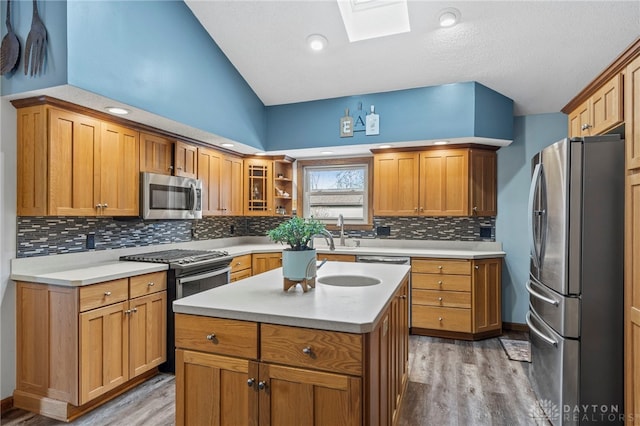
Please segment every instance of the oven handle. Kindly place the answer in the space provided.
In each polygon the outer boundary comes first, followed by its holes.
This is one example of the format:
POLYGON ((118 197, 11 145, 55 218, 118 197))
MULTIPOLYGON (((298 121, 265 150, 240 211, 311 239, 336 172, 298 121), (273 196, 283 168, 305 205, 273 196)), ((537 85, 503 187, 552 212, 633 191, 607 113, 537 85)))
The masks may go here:
POLYGON ((546 297, 532 289, 530 284, 531 282, 529 279, 525 284, 526 289, 530 295, 534 296, 534 297, 552 305, 557 306, 560 304, 557 300, 546 297))
POLYGON ((195 215, 195 212, 197 204, 197 193, 196 186, 192 183, 190 184, 191 194, 191 204, 190 208, 191 212, 195 215))
POLYGON ((526 322, 530 330, 544 341, 550 345, 556 347, 558 346, 558 342, 549 337, 544 334, 537 328, 532 324, 531 319, 531 313, 527 312, 526 318, 526 322))
POLYGON ((176 279, 177 284, 180 285, 191 282, 212 277, 224 274, 230 272, 231 267, 227 267, 222 269, 218 269, 200 274, 196 275, 191 275, 181 278, 176 279))

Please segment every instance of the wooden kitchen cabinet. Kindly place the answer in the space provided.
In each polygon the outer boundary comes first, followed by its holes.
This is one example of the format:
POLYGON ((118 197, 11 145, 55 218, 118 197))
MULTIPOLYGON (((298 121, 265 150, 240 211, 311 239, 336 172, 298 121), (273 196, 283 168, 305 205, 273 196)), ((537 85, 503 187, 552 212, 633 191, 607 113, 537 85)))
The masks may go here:
POLYGON ((602 134, 619 125, 623 122, 623 75, 619 73, 604 84, 589 98, 573 111, 569 113, 569 137, 579 137, 597 135, 602 134))
POLYGON ((407 385, 408 361, 408 280, 405 280, 383 312, 380 320, 371 333, 359 334, 182 314, 176 314, 176 425, 206 424, 235 425, 291 425, 295 424, 322 425, 391 425, 396 423, 398 410, 407 385))
POLYGON ((292 164, 294 160, 288 157, 282 157, 284 158, 275 159, 273 163, 274 169, 273 175, 274 179, 273 183, 274 189, 273 195, 274 199, 273 203, 274 207, 274 215, 285 216, 291 216, 293 211, 293 169, 292 164))
POLYGON ((269 159, 248 158, 244 160, 244 174, 245 172, 244 187, 245 195, 244 214, 248 216, 270 216, 274 214, 274 210, 273 205, 274 201, 273 188, 274 184, 273 173, 273 161, 269 159))
POLYGON ((176 141, 174 145, 174 175, 179 176, 193 178, 197 178, 198 172, 198 151, 196 146, 182 141, 176 141))
POLYGON ((197 176, 203 183, 203 215, 208 216, 231 215, 243 215, 243 162, 242 158, 224 154, 219 151, 207 148, 198 147, 198 172, 197 176))
POLYGON ((247 254, 245 255, 237 256, 231 261, 231 265, 230 282, 234 282, 252 276, 252 254, 247 254))
POLYGON ((384 153, 374 153, 374 214, 380 216, 495 216, 497 212, 497 157, 494 149, 472 147, 467 148, 443 149, 439 148, 420 151, 384 153))
POLYGON ((502 262, 500 258, 468 260, 412 258, 412 333, 417 334, 472 340, 500 335, 502 331, 501 312, 501 272, 502 262))
POLYGON ((157 135, 141 132, 140 135, 140 171, 168 175, 172 175, 173 171, 173 161, 174 141, 157 135))
POLYGON ((14 406, 63 421, 69 421, 107 401, 123 391, 138 384, 157 372, 156 367, 166 360, 166 272, 157 272, 139 276, 79 287, 67 287, 21 282, 17 282, 17 385, 14 394, 14 406))
POLYGON ((118 216, 138 216, 139 166, 139 143, 137 131, 80 114, 44 105, 18 108, 18 197, 17 215, 22 216, 95 216, 99 215, 118 216))
POLYGON ((252 275, 256 275, 270 270, 278 268, 282 266, 282 252, 273 252, 271 253, 256 253, 252 254, 252 275))
POLYGON ((354 262, 356 261, 356 256, 354 255, 343 254, 329 253, 318 253, 317 256, 318 261, 322 261, 326 259, 328 261, 354 262))
POLYGON ((627 65, 625 75, 625 94, 624 92, 625 106, 624 114, 625 120, 625 135, 626 157, 626 166, 628 170, 633 170, 640 169, 640 55, 627 65))

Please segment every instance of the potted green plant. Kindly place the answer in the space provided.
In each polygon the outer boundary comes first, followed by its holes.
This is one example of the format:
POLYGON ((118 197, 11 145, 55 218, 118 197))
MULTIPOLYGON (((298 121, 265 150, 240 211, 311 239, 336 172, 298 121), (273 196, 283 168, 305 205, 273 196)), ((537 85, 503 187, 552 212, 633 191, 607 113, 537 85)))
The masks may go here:
POLYGON ((296 216, 282 223, 277 227, 267 232, 268 237, 273 241, 289 245, 289 248, 284 249, 282 260, 284 278, 294 281, 300 281, 307 278, 315 277, 315 268, 316 250, 310 247, 311 242, 313 237, 326 231, 324 224, 312 218, 306 219, 296 216))

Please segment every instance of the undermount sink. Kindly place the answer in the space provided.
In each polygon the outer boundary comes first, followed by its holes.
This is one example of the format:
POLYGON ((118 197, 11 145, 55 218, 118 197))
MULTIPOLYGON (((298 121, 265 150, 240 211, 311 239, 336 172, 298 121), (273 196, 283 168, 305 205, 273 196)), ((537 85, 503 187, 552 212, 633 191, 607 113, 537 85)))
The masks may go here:
POLYGON ((382 282, 378 279, 373 277, 361 275, 330 275, 328 276, 323 276, 318 278, 317 281, 322 284, 336 286, 349 287, 370 286, 379 284, 382 282))

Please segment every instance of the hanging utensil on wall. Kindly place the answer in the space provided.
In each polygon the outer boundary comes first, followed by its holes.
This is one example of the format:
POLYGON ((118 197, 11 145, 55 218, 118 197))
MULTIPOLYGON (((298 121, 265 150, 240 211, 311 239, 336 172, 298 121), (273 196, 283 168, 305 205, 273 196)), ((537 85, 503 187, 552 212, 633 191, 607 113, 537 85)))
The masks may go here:
POLYGON ((20 54, 20 42, 12 28, 10 15, 11 9, 10 0, 7 0, 6 25, 7 29, 7 33, 3 38, 0 47, 0 75, 4 75, 12 72, 17 68, 20 54))
POLYGON ((24 72, 27 76, 29 69, 29 64, 31 64, 30 77, 39 74, 43 71, 46 56, 47 34, 46 29, 38 14, 37 1, 33 0, 33 10, 32 25, 25 44, 24 72))

